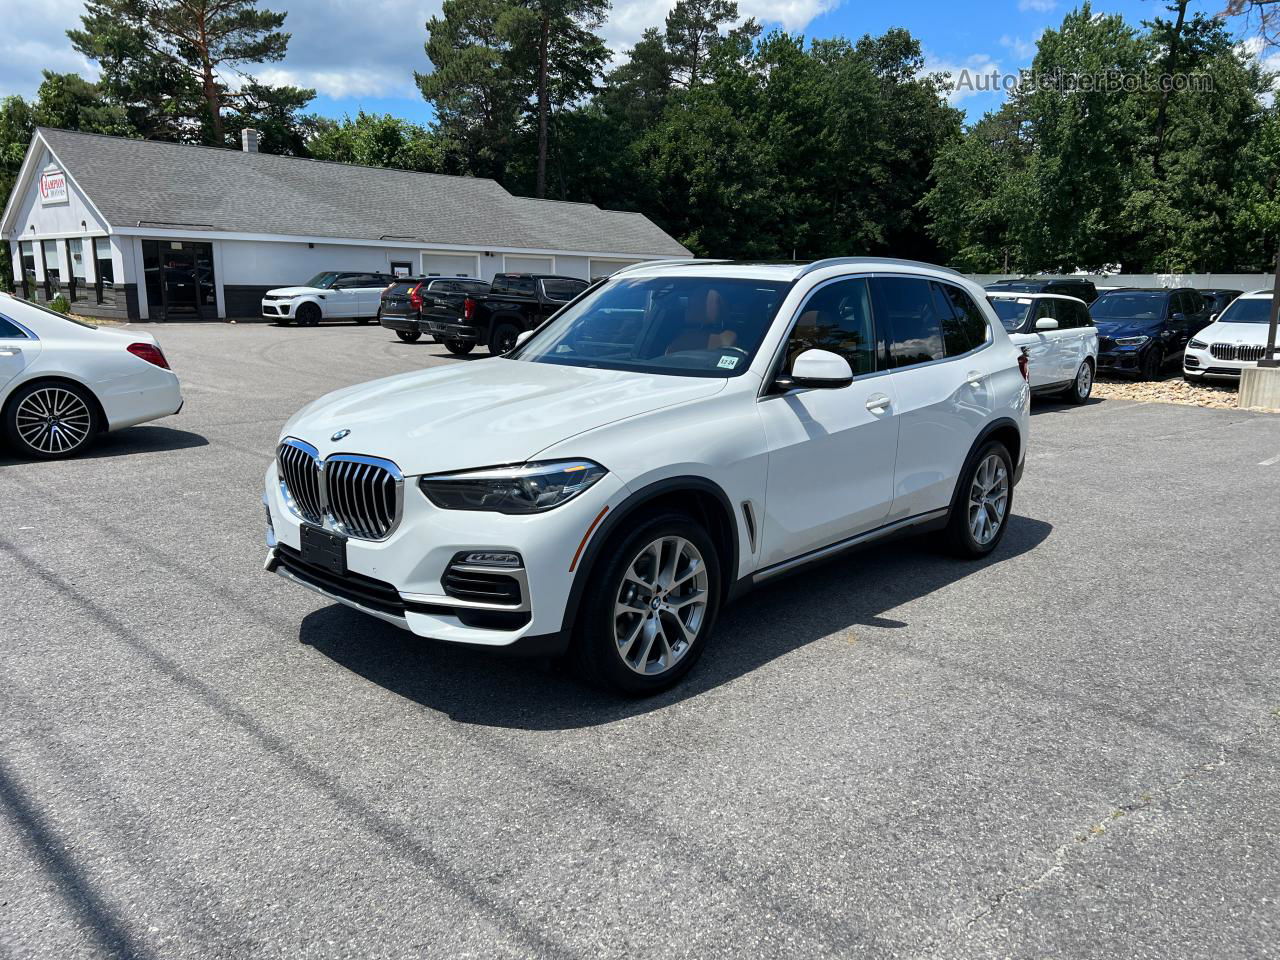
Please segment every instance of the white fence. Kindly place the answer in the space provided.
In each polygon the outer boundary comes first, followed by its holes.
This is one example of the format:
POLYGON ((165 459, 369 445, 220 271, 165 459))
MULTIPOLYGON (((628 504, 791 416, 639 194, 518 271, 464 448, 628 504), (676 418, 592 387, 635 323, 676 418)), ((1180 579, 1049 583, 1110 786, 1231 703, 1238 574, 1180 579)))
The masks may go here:
MULTIPOLYGON (((1091 280, 1098 287, 1191 287, 1197 289, 1222 288, 1248 292, 1274 289, 1275 277, 1271 274, 1224 274, 1100 275, 1072 275, 1073 277, 1091 280)), ((1015 278, 1016 274, 1007 273, 990 275, 966 275, 971 279, 982 285, 1015 278)))

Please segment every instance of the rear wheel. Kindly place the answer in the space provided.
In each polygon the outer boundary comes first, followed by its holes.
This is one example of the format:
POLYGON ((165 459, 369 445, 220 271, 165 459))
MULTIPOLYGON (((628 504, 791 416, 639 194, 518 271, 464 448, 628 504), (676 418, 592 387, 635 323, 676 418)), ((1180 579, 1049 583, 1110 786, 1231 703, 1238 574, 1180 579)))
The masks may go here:
POLYGON ((445 348, 452 354, 459 356, 464 356, 472 352, 476 344, 473 342, 452 339, 444 341, 445 348))
POLYGON ((985 444, 970 461, 961 477, 956 499, 953 505, 946 533, 947 542, 953 553, 966 558, 982 557, 993 551, 1003 538, 1013 498, 1012 459, 1007 448, 1000 441, 992 441, 985 444))
POLYGON ((606 552, 597 568, 593 569, 575 636, 576 666, 590 682, 630 695, 651 695, 673 686, 691 669, 704 648, 718 612, 721 578, 719 557, 706 530, 688 515, 662 514, 640 523, 606 552))
POLYGON ((399 339, 406 343, 413 343, 418 341, 422 335, 420 331, 413 331, 395 330, 396 334, 399 339))
POLYGON ((322 316, 320 309, 314 304, 308 303, 304 303, 297 309, 296 314, 299 325, 310 326, 318 326, 322 316))
POLYGON ((1094 380, 1093 368, 1091 362, 1086 360, 1081 363, 1071 387, 1064 394, 1064 398, 1069 402, 1075 404, 1083 404, 1090 398, 1094 380))
POLYGON ((60 383, 36 383, 16 390, 5 409, 3 429, 9 442, 19 454, 38 459, 57 459, 72 456, 87 447, 99 429, 97 406, 89 392, 76 384, 60 383))
POLYGON ((491 355, 499 356, 507 353, 514 349, 520 330, 514 323, 499 323, 493 330, 489 339, 488 348, 491 355))

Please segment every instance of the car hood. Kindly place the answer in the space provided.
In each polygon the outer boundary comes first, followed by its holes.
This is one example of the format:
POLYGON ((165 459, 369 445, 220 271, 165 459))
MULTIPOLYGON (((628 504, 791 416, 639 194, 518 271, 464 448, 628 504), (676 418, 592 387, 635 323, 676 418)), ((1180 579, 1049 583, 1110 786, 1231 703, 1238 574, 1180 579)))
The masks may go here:
POLYGON ((716 394, 725 388, 725 379, 665 376, 491 358, 407 373, 336 391, 310 404, 288 421, 282 433, 315 445, 322 458, 338 451, 392 459, 406 475, 444 472, 526 461, 551 445, 607 424, 716 394), (338 441, 330 439, 342 430, 350 432, 338 441))
POLYGON ((277 296, 290 297, 306 295, 322 295, 330 292, 329 290, 322 288, 302 286, 277 288, 266 291, 266 296, 277 296))
POLYGON ((1269 323, 1240 323, 1218 322, 1205 328, 1195 335, 1195 339, 1210 343, 1217 342, 1236 344, 1266 345, 1269 327, 1269 323))
POLYGON ((1153 336, 1161 330, 1163 324, 1157 320, 1123 318, 1095 319, 1095 325, 1098 331, 1099 335, 1116 339, 1142 335, 1153 336))

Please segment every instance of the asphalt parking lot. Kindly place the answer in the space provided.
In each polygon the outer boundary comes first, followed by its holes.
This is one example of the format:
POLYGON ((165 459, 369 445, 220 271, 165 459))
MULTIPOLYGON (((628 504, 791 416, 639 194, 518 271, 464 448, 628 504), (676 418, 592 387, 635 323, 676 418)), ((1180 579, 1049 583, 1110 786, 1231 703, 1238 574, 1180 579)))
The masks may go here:
POLYGON ((591 691, 554 668, 426 644, 263 573, 261 480, 285 416, 328 389, 449 359, 439 345, 404 345, 377 327, 152 326, 184 383, 187 404, 180 416, 111 436, 82 460, 44 465, 0 460, 0 957, 207 957, 1258 957, 1280 953, 1280 416, 1116 401, 1037 405, 1030 459, 1003 548, 976 566, 946 559, 913 540, 842 559, 759 591, 725 613, 712 647, 683 687, 650 701, 622 702, 591 691))

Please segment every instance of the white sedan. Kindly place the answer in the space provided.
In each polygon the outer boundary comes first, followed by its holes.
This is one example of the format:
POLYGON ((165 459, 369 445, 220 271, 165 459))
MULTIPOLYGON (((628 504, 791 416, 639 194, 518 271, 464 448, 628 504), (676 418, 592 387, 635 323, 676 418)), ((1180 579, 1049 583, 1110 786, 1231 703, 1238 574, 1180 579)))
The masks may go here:
POLYGON ((1256 366, 1266 349, 1273 295, 1272 291, 1264 290, 1243 295, 1232 301, 1222 313, 1216 316, 1211 324, 1193 335, 1185 351, 1183 369, 1185 380, 1193 382, 1212 380, 1238 382, 1243 369, 1256 366))
POLYGON ((1029 381, 1034 394, 1059 394, 1070 403, 1084 403, 1091 395, 1098 357, 1098 335, 1085 302, 1076 298, 1062 295, 1005 293, 988 293, 989 300, 1014 344, 1024 348, 1029 360, 1029 381))
POLYGON ((14 451, 23 456, 41 459, 65 458, 81 451, 100 433, 117 430, 177 413, 183 404, 179 382, 154 338, 146 333, 93 326, 6 294, 0 294, 0 431, 14 451))

